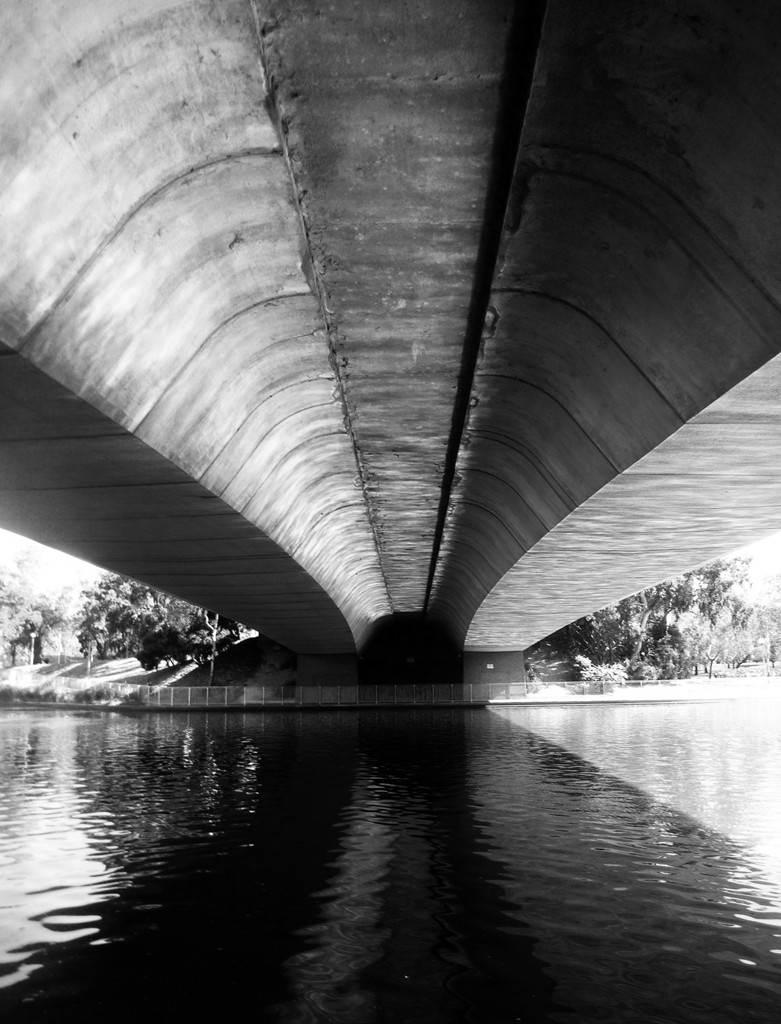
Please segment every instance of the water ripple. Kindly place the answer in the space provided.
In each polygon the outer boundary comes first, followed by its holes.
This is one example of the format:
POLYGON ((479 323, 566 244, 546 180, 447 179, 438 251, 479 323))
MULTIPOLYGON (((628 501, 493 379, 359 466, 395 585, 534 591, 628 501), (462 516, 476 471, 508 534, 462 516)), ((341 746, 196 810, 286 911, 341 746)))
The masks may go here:
MULTIPOLYGON (((528 729, 509 713, 458 711, 261 716, 184 714, 117 717, 56 711, 0 715, 0 1010, 4 1023, 224 1017, 226 993, 261 1022, 352 1024, 548 1021, 662 1024, 725 1024, 775 1021, 780 994, 781 908, 775 886, 743 843, 675 804, 684 741, 675 729, 668 750, 658 733, 656 762, 636 728, 615 731, 642 753, 647 786, 594 762, 574 747, 590 741, 616 762, 604 725, 581 713, 580 729, 545 710, 541 724, 567 742, 528 729), (171 985, 171 978, 197 979, 197 984, 171 985)), ((716 778, 697 783, 705 805, 724 813, 718 794, 725 768, 715 763, 716 778)), ((760 833, 743 802, 736 818, 741 837, 760 833)), ((770 789, 761 782, 758 814, 766 807, 770 789)), ((696 756, 714 747, 699 737, 696 756)))

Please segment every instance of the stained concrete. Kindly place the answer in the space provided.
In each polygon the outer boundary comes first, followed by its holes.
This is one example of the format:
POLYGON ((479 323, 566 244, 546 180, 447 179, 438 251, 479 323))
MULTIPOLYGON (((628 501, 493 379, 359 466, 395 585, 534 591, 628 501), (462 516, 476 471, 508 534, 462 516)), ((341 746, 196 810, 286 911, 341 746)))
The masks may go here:
MULTIPOLYGON (((4 344, 196 481, 302 567, 314 586, 333 594, 344 618, 338 634, 360 640, 373 621, 390 610, 387 589, 357 476, 356 458, 344 415, 318 297, 312 289, 297 203, 263 71, 255 12, 248 3, 99 3, 67 5, 39 3, 5 6, 3 76, 8 87, 2 116, 7 147, 0 184, 3 194, 2 305, 0 335, 4 344)), ((78 554, 216 607, 208 585, 184 590, 175 573, 155 570, 148 557, 107 559, 98 546, 78 554)), ((248 620, 278 638, 279 600, 269 603, 260 590, 248 620)), ((29 406, 43 404, 43 394, 24 398, 29 406)), ((221 557, 203 546, 205 561, 221 557)), ((93 477, 100 503, 101 473, 93 477)))
POLYGON ((437 0, 407 2, 196 0, 8 0, 0 11, 0 392, 0 524, 237 617, 301 653, 369 651, 381 623, 418 622, 419 636, 447 634, 450 650, 513 651, 584 612, 781 527, 781 486, 775 479, 781 225, 776 167, 781 148, 781 14, 770 3, 739 10, 724 2, 437 0))

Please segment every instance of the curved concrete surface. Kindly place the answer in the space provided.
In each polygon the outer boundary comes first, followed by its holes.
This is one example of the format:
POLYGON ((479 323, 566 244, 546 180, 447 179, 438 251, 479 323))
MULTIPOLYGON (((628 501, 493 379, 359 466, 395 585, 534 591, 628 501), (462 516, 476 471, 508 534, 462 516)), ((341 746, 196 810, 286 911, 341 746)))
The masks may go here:
POLYGON ((781 357, 777 357, 682 427, 679 431, 590 498, 539 541, 494 587, 470 625, 465 647, 470 650, 522 650, 558 628, 616 600, 709 561, 748 543, 779 530, 778 456, 781 449, 781 357))
POLYGON ((781 229, 775 161, 781 142, 780 67, 772 55, 781 20, 772 4, 739 15, 727 4, 614 2, 595 4, 550 3, 491 298, 489 325, 473 382, 470 416, 465 431, 431 609, 466 633, 468 648, 521 648, 578 616, 781 527, 781 508, 773 445, 778 424, 763 383, 736 392, 725 420, 718 402, 709 415, 697 415, 779 351, 781 290, 777 273, 781 229), (673 444, 647 455, 674 434, 673 444))
MULTIPOLYGON (((18 5, 4 38, 3 76, 10 85, 2 121, 15 143, 3 173, 2 341, 192 477, 291 556, 337 602, 358 643, 374 620, 391 608, 361 488, 355 486, 358 467, 344 416, 317 295, 308 283, 308 258, 282 140, 268 103, 254 12, 248 3, 101 3, 18 5)), ((260 595, 251 623, 265 626, 276 613, 260 595)), ((124 571, 150 579, 148 570, 130 563, 124 571)))
POLYGON ((331 598, 286 552, 237 512, 152 449, 33 367, 10 349, 0 345, 0 503, 5 527, 88 559, 245 622, 261 621, 264 629, 287 646, 302 653, 343 652, 354 643, 348 625, 331 598))
POLYGON ((768 3, 740 11, 723 1, 431 0, 367 4, 361 0, 186 0, 10 0, 0 8, 0 389, 6 397, 0 441, 0 524, 237 617, 302 652, 365 650, 378 624, 424 615, 458 647, 517 650, 577 615, 781 526, 781 485, 773 481, 775 357, 780 350, 781 195, 775 171, 781 145, 780 13, 768 3), (748 517, 747 489, 762 497, 748 517))

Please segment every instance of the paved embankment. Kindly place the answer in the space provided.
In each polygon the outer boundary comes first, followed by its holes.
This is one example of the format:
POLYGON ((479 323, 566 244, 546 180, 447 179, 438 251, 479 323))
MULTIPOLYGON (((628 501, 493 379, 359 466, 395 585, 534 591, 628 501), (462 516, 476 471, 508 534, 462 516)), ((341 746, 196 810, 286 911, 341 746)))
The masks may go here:
POLYGON ((726 700, 750 698, 781 699, 781 677, 734 677, 719 679, 698 679, 657 681, 646 683, 632 683, 617 687, 604 693, 594 692, 583 692, 586 686, 581 682, 527 683, 527 695, 520 699, 500 699, 491 703, 547 704, 566 703, 657 703, 726 700))

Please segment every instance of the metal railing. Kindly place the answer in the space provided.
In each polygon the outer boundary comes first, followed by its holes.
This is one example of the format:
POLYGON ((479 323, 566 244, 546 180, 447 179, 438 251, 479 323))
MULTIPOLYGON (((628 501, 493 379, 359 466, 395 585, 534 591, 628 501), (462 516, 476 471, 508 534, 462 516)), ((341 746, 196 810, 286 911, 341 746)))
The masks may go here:
POLYGON ((435 684, 392 684, 348 685, 344 684, 223 686, 199 687, 161 687, 139 686, 125 696, 149 707, 170 708, 198 708, 241 707, 245 708, 284 707, 296 708, 315 707, 445 706, 484 705, 493 700, 523 699, 526 693, 524 684, 494 683, 435 684))

